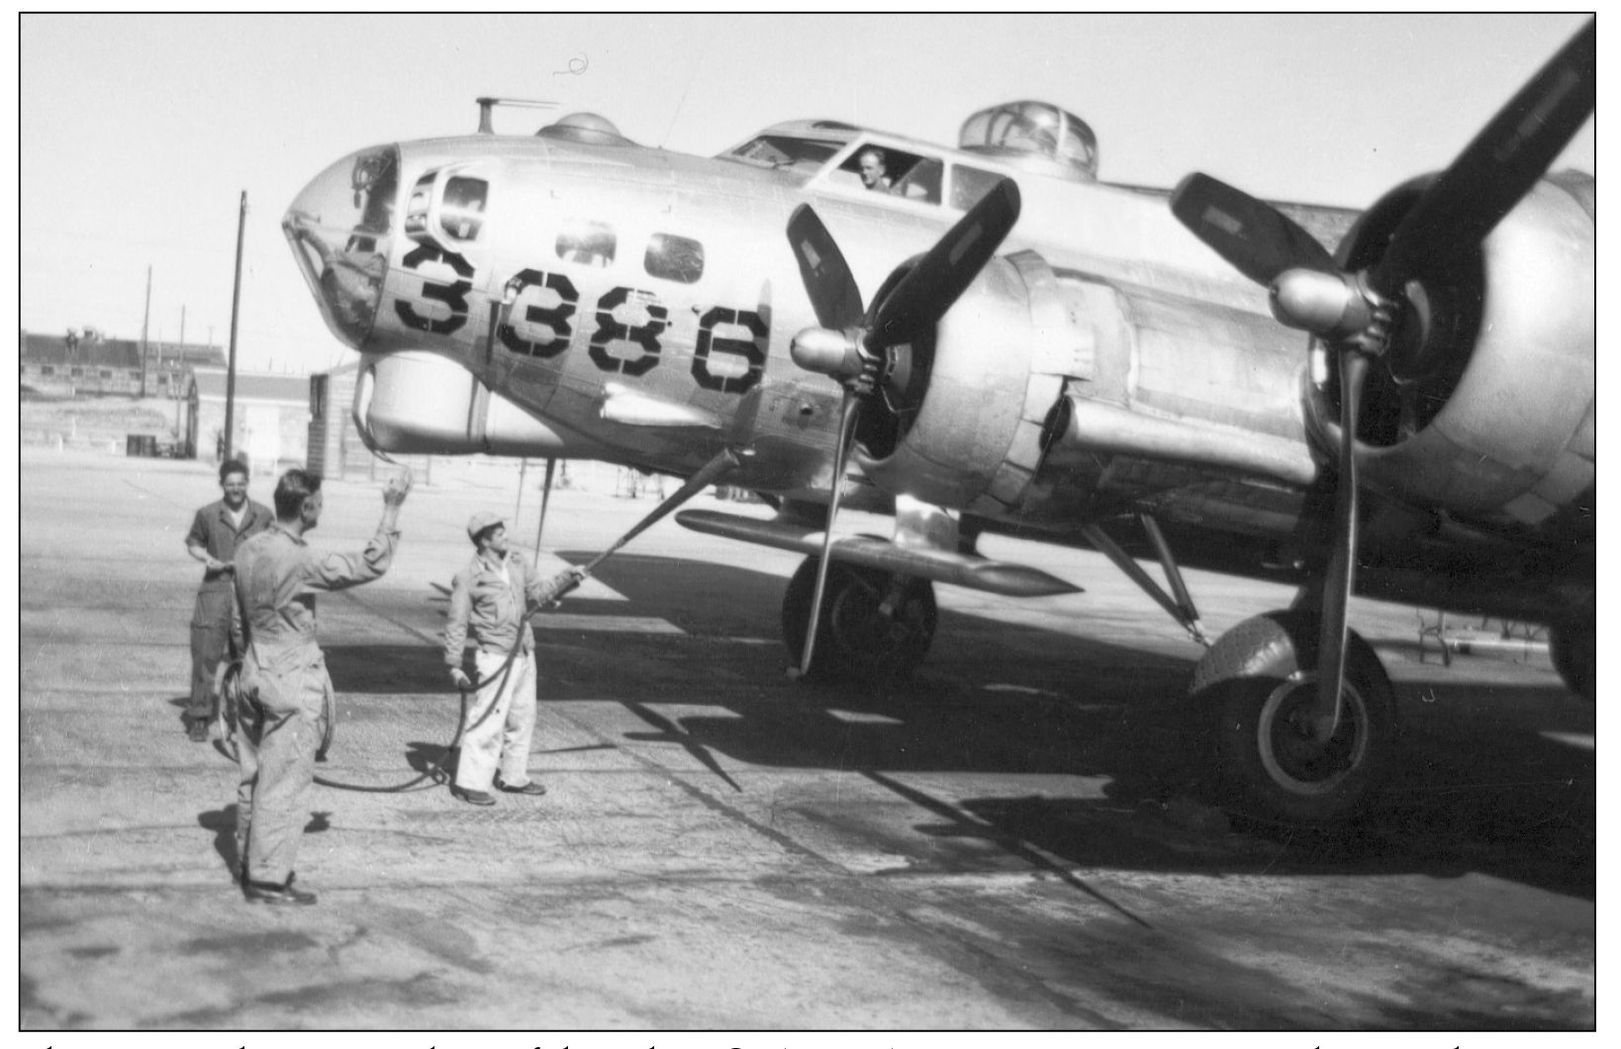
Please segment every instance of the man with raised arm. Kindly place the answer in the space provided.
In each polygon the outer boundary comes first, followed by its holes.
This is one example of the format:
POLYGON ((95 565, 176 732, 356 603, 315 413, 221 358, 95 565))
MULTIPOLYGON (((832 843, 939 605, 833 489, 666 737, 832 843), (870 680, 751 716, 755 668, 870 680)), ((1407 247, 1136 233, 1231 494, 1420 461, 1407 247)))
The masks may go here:
POLYGON ((384 510, 375 534, 359 554, 321 554, 307 545, 305 535, 318 524, 323 506, 320 477, 297 468, 283 474, 273 494, 277 520, 269 529, 245 542, 236 552, 235 582, 247 645, 241 676, 242 709, 238 713, 237 745, 241 775, 238 793, 237 840, 241 885, 248 900, 276 904, 314 904, 316 895, 293 887, 294 864, 307 818, 303 798, 314 777, 314 759, 332 717, 332 685, 315 633, 315 593, 349 588, 380 578, 390 566, 398 541, 397 517, 413 481, 409 469, 389 482, 383 494, 384 510))

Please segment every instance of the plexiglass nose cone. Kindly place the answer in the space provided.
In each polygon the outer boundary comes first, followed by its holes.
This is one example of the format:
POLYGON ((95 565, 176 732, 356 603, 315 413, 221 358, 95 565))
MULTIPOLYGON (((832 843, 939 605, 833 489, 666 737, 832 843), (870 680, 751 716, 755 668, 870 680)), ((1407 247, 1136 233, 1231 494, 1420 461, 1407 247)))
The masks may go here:
POLYGON ((381 300, 399 188, 399 152, 391 145, 361 151, 346 157, 324 170, 299 193, 283 218, 283 230, 331 331, 348 345, 359 350, 370 335, 381 300))

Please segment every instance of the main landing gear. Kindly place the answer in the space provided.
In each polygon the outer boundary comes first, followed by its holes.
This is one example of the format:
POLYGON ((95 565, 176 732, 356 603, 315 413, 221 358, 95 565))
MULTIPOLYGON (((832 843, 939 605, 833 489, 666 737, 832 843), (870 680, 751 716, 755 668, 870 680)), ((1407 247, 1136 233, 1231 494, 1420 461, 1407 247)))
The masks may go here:
POLYGON ((1328 824, 1353 815, 1372 794, 1388 768, 1396 732, 1396 706, 1393 686, 1372 648, 1352 631, 1348 636, 1341 708, 1337 719, 1319 714, 1317 661, 1320 627, 1316 615, 1299 612, 1274 612, 1244 620, 1209 645, 1200 629, 1199 618, 1168 545, 1152 518, 1143 514, 1140 521, 1158 553, 1171 593, 1167 593, 1098 528, 1090 526, 1086 537, 1209 649, 1196 665, 1190 690, 1192 708, 1187 713, 1200 728, 1209 728, 1213 746, 1202 755, 1212 758, 1225 791, 1222 800, 1251 815, 1301 825, 1328 824))
MULTIPOLYGON (((819 681, 848 680, 887 682, 904 679, 922 662, 932 641, 937 623, 937 607, 931 581, 835 562, 829 565, 808 678, 819 681)), ((797 667, 801 662, 814 591, 818 559, 812 555, 803 561, 788 584, 782 607, 782 630, 792 664, 797 667)))
POLYGON ((1195 706, 1193 715, 1212 725, 1218 773, 1243 809, 1261 817, 1307 825, 1331 823, 1354 814, 1386 773, 1397 728, 1394 689, 1372 648, 1353 631, 1348 642, 1341 718, 1332 729, 1315 718, 1317 624, 1314 617, 1293 613, 1270 613, 1245 620, 1222 635, 1196 666, 1190 693, 1195 706))

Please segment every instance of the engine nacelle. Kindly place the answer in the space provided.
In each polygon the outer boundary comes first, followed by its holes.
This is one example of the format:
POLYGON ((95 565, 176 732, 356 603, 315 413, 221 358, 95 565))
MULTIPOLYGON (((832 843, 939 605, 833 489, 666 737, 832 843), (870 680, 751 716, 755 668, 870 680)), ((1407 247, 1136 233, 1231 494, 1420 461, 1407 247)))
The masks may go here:
MULTIPOLYGON (((1399 376, 1405 363, 1417 373, 1397 380, 1376 362, 1358 430, 1359 472, 1363 482, 1402 501, 1484 523, 1536 526, 1562 511, 1589 505, 1595 482, 1595 361, 1593 181, 1587 176, 1568 174, 1539 183, 1487 237, 1478 254, 1424 274, 1413 313, 1425 329, 1420 349, 1387 363, 1399 376)), ((1401 188, 1369 211, 1351 232, 1341 256, 1355 269, 1379 246, 1422 187, 1416 184, 1401 188)), ((1308 421, 1314 437, 1328 450, 1339 446, 1337 390, 1321 350, 1312 370, 1321 378, 1308 392, 1308 421)))
POLYGON ((357 428, 369 448, 397 454, 484 454, 549 457, 580 454, 563 437, 503 396, 494 392, 458 363, 438 355, 416 351, 364 356, 355 391, 353 413, 357 428))
POLYGON ((1092 349, 1089 330, 1073 324, 1050 266, 1033 251, 993 259, 940 321, 932 335, 909 348, 908 367, 927 373, 927 394, 917 406, 904 405, 889 413, 868 412, 858 433, 857 459, 865 473, 882 488, 907 494, 928 503, 996 516, 1019 504, 1026 495, 1043 457, 1042 438, 1045 420, 1062 393, 1066 378, 1089 373, 1092 349))

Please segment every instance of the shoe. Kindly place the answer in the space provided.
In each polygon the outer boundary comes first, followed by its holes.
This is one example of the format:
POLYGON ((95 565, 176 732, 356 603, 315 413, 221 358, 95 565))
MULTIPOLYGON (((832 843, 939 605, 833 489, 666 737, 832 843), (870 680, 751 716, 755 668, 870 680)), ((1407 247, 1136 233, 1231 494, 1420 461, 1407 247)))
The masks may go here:
POLYGON ((195 742, 207 742, 209 738, 209 725, 205 719, 197 718, 190 720, 187 729, 188 740, 195 742))
POLYGON ((491 806, 495 805, 495 799, 489 794, 482 791, 468 790, 454 786, 450 786, 450 794, 457 799, 478 806, 491 806))
POLYGON ((315 893, 297 889, 292 886, 293 876, 289 876, 288 881, 284 884, 251 880, 245 880, 244 891, 248 901, 279 905, 312 905, 318 901, 315 893))
POLYGON ((499 790, 506 793, 539 796, 547 794, 547 788, 538 782, 530 781, 522 785, 516 786, 508 785, 497 779, 494 784, 499 790))

